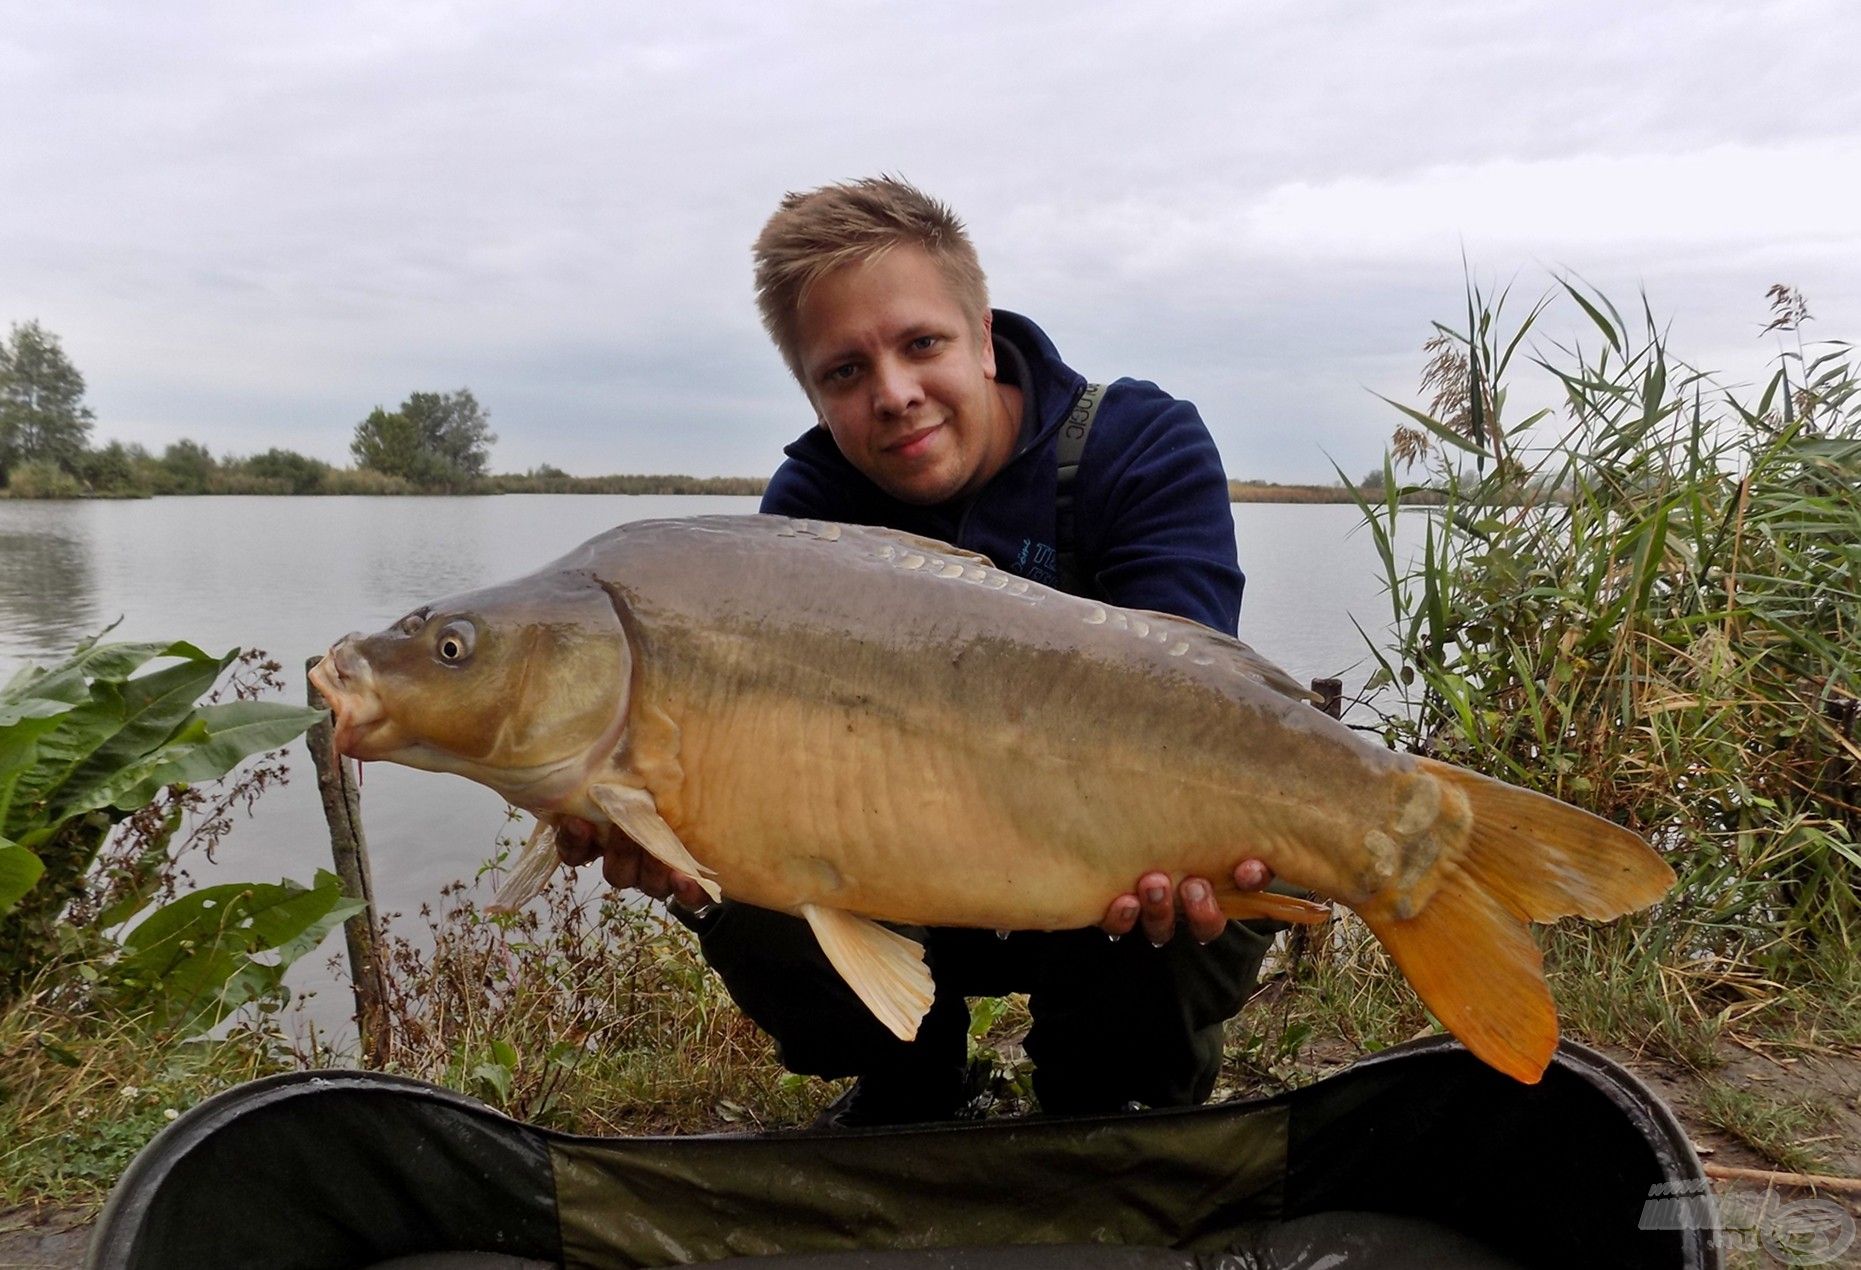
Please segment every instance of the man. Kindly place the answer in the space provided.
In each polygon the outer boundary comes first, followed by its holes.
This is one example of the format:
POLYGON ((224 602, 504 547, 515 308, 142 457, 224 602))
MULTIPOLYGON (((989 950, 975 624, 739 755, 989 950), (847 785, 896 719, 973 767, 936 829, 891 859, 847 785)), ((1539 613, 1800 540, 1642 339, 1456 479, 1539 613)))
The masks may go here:
MULTIPOLYGON (((1234 634, 1242 589, 1224 471, 1196 410, 1147 383, 1121 379, 1104 391, 1070 486, 1070 529, 1061 513, 1060 432, 1083 425, 1085 384, 1031 321, 988 308, 985 278, 962 225, 946 208, 900 180, 872 178, 787 196, 755 244, 757 297, 765 325, 817 415, 818 425, 790 446, 762 501, 766 513, 887 526, 955 543, 1031 579, 1130 607, 1168 611, 1234 634)), ((1250 992, 1270 934, 1223 920, 1206 879, 1186 879, 1174 896, 1165 873, 1146 874, 1129 894, 1111 899, 1100 930, 1013 933, 918 928, 938 992, 914 1042, 901 1042, 879 1023, 827 963, 804 920, 731 902, 706 907, 695 883, 624 846, 608 848, 603 866, 610 882, 674 900, 741 1008, 775 1038, 790 1070, 860 1080, 831 1110, 834 1124, 878 1124, 949 1118, 962 1104, 969 996, 1029 992, 1035 1093, 1046 1111, 1080 1112, 1204 1102, 1220 1065, 1222 1026, 1250 992), (1178 903, 1192 939, 1173 939, 1178 903), (1146 939, 1118 939, 1141 924, 1146 939)), ((1251 890, 1271 880, 1261 861, 1242 861, 1234 881, 1251 890)), ((571 844, 564 858, 585 863, 597 850, 571 844)))

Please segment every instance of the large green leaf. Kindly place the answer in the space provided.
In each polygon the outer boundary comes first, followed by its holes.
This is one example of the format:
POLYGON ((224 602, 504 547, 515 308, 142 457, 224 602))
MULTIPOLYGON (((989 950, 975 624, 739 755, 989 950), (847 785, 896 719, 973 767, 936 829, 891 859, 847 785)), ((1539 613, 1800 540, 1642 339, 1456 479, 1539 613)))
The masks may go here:
POLYGON ((125 953, 116 970, 132 1003, 152 1009, 171 1024, 192 1030, 210 1027, 241 1006, 280 989, 283 973, 295 959, 313 950, 337 924, 362 909, 362 901, 343 898, 339 880, 328 871, 319 871, 311 888, 289 881, 271 884, 225 884, 185 894, 154 912, 123 939, 125 953))
MULTIPOLYGON (((20 777, 8 816, 0 826, 23 838, 28 828, 25 817, 30 808, 35 819, 49 825, 81 813, 114 804, 129 807, 117 797, 126 770, 139 770, 152 764, 167 743, 179 739, 195 709, 194 704, 238 654, 236 649, 220 657, 191 657, 174 665, 119 683, 101 680, 90 684, 90 700, 55 717, 58 725, 40 736, 34 766, 20 777)), ((170 644, 157 651, 177 650, 197 652, 191 645, 170 644)), ((143 803, 161 787, 148 787, 143 803)), ((133 659, 117 659, 114 665, 129 664, 133 659)))
POLYGON ((325 716, 324 710, 273 702, 238 701, 198 708, 168 746, 144 763, 125 769, 94 791, 95 806, 114 806, 125 811, 148 803, 160 789, 170 785, 219 779, 250 755, 287 744, 325 716))
POLYGON ((37 855, 24 847, 0 838, 0 914, 6 913, 26 894, 42 875, 44 867, 37 855))
POLYGON ((58 726, 58 714, 66 711, 66 707, 52 703, 43 703, 51 713, 24 716, 0 727, 0 833, 12 821, 11 811, 17 786, 38 759, 38 738, 58 726))
POLYGON ((91 681, 120 682, 150 661, 165 657, 176 657, 191 661, 215 660, 191 643, 182 641, 101 644, 89 640, 63 662, 48 669, 28 665, 14 674, 0 694, 0 703, 30 698, 80 704, 88 698, 91 681))
POLYGON ((189 720, 200 697, 210 690, 224 668, 238 655, 235 649, 223 657, 189 660, 123 682, 120 687, 122 715, 113 728, 95 739, 89 753, 70 770, 51 802, 64 817, 111 803, 104 791, 122 768, 158 751, 189 720))
POLYGON ((71 709, 73 704, 52 700, 28 697, 16 700, 0 701, 0 734, 17 725, 36 720, 50 719, 71 709))

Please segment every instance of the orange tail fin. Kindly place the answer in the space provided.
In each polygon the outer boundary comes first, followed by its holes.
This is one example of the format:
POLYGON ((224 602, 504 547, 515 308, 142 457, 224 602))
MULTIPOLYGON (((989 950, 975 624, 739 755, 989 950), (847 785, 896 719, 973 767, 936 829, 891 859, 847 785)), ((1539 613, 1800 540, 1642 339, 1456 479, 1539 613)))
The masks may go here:
POLYGON ((1673 871, 1635 833, 1560 801, 1425 758, 1421 769, 1465 795, 1472 815, 1465 851, 1444 850, 1440 886, 1413 917, 1400 918, 1389 904, 1360 913, 1439 1020, 1478 1057, 1519 1080, 1535 1084, 1552 1058, 1558 1033, 1555 1009, 1542 972, 1542 957, 1526 925, 1573 914, 1605 920, 1652 904, 1674 883, 1673 871))

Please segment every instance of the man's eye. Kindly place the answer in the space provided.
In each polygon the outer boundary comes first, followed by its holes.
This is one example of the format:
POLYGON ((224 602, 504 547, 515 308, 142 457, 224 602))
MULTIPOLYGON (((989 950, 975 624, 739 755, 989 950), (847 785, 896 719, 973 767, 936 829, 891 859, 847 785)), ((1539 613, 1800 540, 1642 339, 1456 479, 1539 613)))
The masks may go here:
POLYGON ((922 335, 913 340, 911 344, 912 351, 927 352, 935 348, 940 342, 939 336, 931 335, 922 335))
POLYGON ((823 378, 826 382, 835 383, 849 382, 857 373, 858 368, 856 363, 846 363, 835 367, 828 371, 823 378))

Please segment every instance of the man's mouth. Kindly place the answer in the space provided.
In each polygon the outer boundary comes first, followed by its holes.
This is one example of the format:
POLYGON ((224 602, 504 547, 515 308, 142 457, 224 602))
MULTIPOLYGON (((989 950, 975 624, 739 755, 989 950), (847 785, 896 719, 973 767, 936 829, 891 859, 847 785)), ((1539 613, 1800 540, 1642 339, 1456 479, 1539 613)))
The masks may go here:
POLYGON ((886 452, 895 458, 910 459, 918 457, 926 452, 931 441, 944 426, 940 423, 910 433, 886 447, 886 452))

